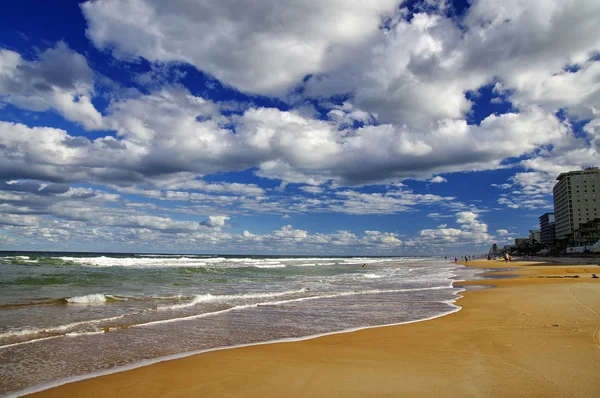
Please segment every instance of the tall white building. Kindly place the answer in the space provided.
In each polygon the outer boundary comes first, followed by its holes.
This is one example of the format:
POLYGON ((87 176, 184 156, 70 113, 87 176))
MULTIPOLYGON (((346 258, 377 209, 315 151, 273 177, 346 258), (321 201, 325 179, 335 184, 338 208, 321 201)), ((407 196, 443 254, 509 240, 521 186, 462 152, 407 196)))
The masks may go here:
POLYGON ((555 224, 555 233, 556 239, 563 239, 578 229, 580 224, 596 218, 600 216, 599 199, 596 194, 600 192, 598 185, 600 182, 600 170, 596 167, 591 167, 584 170, 561 173, 557 178, 557 182, 553 189, 555 224))

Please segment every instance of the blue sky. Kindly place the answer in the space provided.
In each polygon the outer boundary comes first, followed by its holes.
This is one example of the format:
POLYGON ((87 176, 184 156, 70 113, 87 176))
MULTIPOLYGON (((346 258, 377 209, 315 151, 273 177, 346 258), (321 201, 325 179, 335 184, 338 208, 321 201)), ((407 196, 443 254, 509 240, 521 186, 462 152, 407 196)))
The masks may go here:
POLYGON ((15 250, 373 255, 439 254, 455 255, 484 253, 492 243, 507 244, 537 227, 539 215, 552 210, 551 188, 558 173, 598 164, 600 139, 600 4, 596 0, 462 1, 360 1, 288 0, 281 2, 118 0, 87 1, 25 1, 3 4, 0 14, 0 249, 15 250))

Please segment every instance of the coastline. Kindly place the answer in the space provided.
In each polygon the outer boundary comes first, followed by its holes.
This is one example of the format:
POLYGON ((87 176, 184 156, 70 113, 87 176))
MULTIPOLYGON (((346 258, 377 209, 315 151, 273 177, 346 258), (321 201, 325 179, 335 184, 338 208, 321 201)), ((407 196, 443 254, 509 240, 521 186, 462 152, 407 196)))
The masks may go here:
POLYGON ((515 274, 517 278, 477 280, 455 282, 456 286, 479 285, 496 286, 501 288, 462 292, 459 304, 461 310, 431 320, 338 333, 291 342, 276 342, 207 352, 50 388, 30 396, 208 396, 399 396, 446 396, 450 395, 485 396, 591 396, 600 394, 600 382, 596 376, 600 370, 599 330, 600 320, 600 283, 590 275, 600 269, 592 265, 542 265, 538 263, 505 263, 497 261, 474 261, 465 265, 480 268, 516 268, 496 275, 515 274))

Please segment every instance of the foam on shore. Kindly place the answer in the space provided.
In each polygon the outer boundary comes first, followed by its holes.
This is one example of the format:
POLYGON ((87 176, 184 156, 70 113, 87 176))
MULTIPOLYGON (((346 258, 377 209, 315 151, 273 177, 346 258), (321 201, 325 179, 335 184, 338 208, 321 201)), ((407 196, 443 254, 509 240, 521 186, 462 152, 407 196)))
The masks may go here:
POLYGON ((457 296, 454 300, 443 301, 452 308, 447 312, 422 319, 412 320, 403 322, 372 326, 359 327, 324 333, 317 334, 294 338, 285 338, 260 342, 222 347, 218 347, 187 352, 160 357, 146 360, 110 369, 72 377, 61 379, 31 387, 15 392, 10 393, 5 397, 19 397, 47 390, 56 387, 75 382, 126 371, 159 363, 188 357, 210 352, 228 350, 237 348, 266 345, 271 344, 304 341, 331 335, 343 334, 363 330, 390 327, 428 321, 452 314, 461 310, 461 307, 454 303, 462 297, 459 293, 464 292, 464 287, 453 293, 457 296))

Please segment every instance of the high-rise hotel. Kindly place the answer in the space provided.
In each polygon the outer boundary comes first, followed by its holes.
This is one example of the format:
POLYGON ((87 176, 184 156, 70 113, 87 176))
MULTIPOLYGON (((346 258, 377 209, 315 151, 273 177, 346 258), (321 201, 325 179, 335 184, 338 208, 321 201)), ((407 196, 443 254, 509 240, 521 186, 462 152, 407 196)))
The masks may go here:
POLYGON ((553 188, 554 205, 555 225, 555 233, 556 239, 564 239, 568 235, 579 229, 580 224, 584 223, 590 220, 600 217, 600 210, 598 193, 600 193, 600 172, 598 167, 591 167, 583 170, 561 173, 557 178, 558 181, 553 188))

